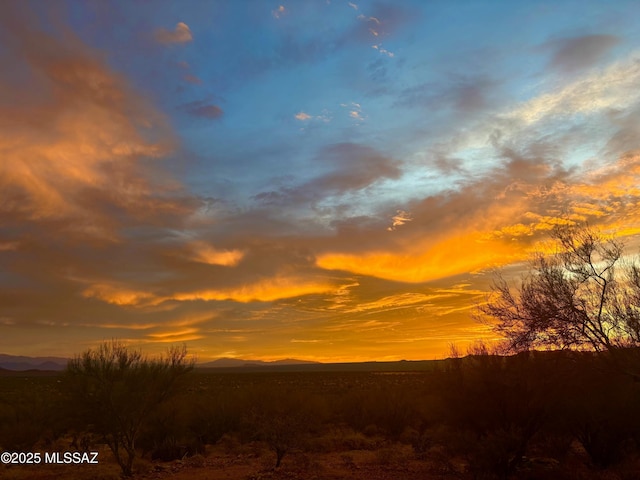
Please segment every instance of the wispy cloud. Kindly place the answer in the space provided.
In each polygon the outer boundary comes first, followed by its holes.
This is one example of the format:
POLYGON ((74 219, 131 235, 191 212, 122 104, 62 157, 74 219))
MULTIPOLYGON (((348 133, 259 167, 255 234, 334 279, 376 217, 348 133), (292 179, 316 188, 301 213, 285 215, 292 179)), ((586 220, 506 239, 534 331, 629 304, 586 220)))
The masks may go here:
POLYGON ((411 214, 405 211, 401 210, 397 210, 396 214, 392 218, 392 225, 386 229, 389 231, 393 231, 398 227, 403 225, 412 220, 411 214))
POLYGON ((193 116, 202 118, 206 119, 215 120, 220 118, 225 114, 221 107, 212 103, 205 101, 195 101, 186 104, 182 106, 183 110, 193 116))
POLYGON ((382 44, 375 44, 371 47, 374 49, 378 51, 382 54, 387 56, 391 58, 392 58, 396 55, 394 53, 382 47, 382 44))
MULTIPOLYGON (((65 42, 47 36, 43 39, 51 48, 43 49, 21 37, 27 33, 17 31, 13 42, 20 45, 20 53, 31 60, 22 64, 22 73, 31 79, 29 85, 12 87, 14 101, 5 102, 0 109, 0 116, 12 119, 4 123, 0 137, 3 153, 0 163, 0 208, 7 221, 35 221, 75 219, 69 229, 90 237, 113 241, 117 239, 117 227, 125 217, 137 216, 142 205, 150 215, 181 208, 180 201, 162 197, 180 190, 180 184, 166 177, 162 186, 155 184, 154 175, 142 168, 142 162, 166 155, 175 147, 175 137, 164 117, 140 96, 119 76, 90 54, 80 42, 72 38, 65 42), (45 93, 35 96, 26 104, 19 100, 32 88, 45 93), (118 219, 111 216, 112 207, 127 213, 118 219)), ((4 80, 11 82, 14 74, 9 72, 4 80)))
POLYGON ((578 79, 559 90, 537 96, 526 102, 515 110, 504 115, 505 119, 531 124, 546 119, 552 120, 579 114, 592 114, 613 109, 623 109, 638 101, 640 94, 636 88, 637 83, 640 78, 640 61, 637 54, 624 61, 617 62, 602 70, 598 70, 578 79))
POLYGON ((312 118, 311 115, 301 111, 295 115, 295 118, 300 121, 304 121, 308 120, 312 118))
POLYGON ((173 30, 169 30, 162 28, 156 30, 155 34, 155 38, 159 43, 166 44, 182 44, 190 42, 193 40, 193 35, 188 25, 183 22, 178 22, 173 30))
POLYGON ((449 294, 428 294, 409 292, 381 298, 377 300, 369 302, 360 302, 356 305, 346 309, 344 313, 369 312, 379 313, 381 311, 389 312, 389 311, 422 305, 447 296, 452 296, 449 294))
POLYGON ((197 328, 188 328, 176 331, 174 330, 158 333, 151 333, 147 335, 153 342, 164 343, 171 343, 188 342, 204 338, 197 328))
POLYGON ((362 107, 360 103, 356 102, 350 102, 348 103, 344 103, 340 104, 341 107, 347 110, 348 116, 352 119, 356 120, 361 123, 364 119, 362 112, 362 107))
MULTIPOLYGON (((332 121, 332 113, 327 109, 323 109, 319 114, 314 114, 301 111, 294 115, 295 119, 306 124, 311 124, 316 126, 319 124, 326 124, 332 121)), ((302 128, 303 131, 306 127, 306 126, 302 128)))

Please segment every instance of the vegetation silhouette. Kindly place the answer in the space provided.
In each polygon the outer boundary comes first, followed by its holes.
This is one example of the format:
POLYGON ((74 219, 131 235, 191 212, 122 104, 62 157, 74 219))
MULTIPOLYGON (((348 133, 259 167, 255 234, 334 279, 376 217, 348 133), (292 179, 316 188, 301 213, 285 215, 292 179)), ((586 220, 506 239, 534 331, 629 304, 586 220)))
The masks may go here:
POLYGON ((640 266, 637 257, 630 261, 624 259, 624 242, 612 237, 606 237, 587 225, 562 225, 554 228, 550 235, 556 243, 556 251, 552 254, 536 253, 531 260, 531 272, 514 288, 498 273, 492 287, 493 293, 485 304, 479 306, 479 314, 496 321, 492 323, 494 330, 506 339, 507 349, 513 353, 535 348, 592 350, 607 353, 601 358, 607 358, 619 369, 637 378, 640 374, 638 350, 640 346, 640 266))
MULTIPOLYGON (((254 477, 247 472, 235 478, 377 478, 534 480, 563 478, 568 480, 635 479, 640 468, 640 383, 616 369, 611 369, 600 359, 605 352, 569 351, 529 351, 507 356, 497 355, 488 347, 477 343, 462 357, 432 362, 428 368, 413 372, 298 372, 264 371, 260 372, 195 370, 187 376, 180 373, 167 395, 152 395, 151 380, 131 383, 116 365, 100 378, 54 374, 47 376, 6 376, 0 380, 0 450, 51 451, 112 449, 113 455, 101 456, 101 467, 141 474, 165 467, 150 462, 172 462, 166 469, 183 468, 192 456, 202 468, 218 469, 233 464, 253 465, 254 477), (110 404, 98 405, 97 398, 108 390, 114 394, 110 404), (131 435, 124 428, 139 421, 140 429, 131 435), (334 472, 336 458, 348 472, 334 472), (113 386, 97 388, 108 378, 114 378, 113 386)), ((45 466, 9 478, 34 478, 45 466)), ((92 471, 78 472, 78 478, 89 478, 92 471)), ((212 479, 223 472, 211 472, 212 479)))
POLYGON ((177 392, 180 379, 194 367, 194 361, 188 361, 186 347, 170 349, 166 356, 156 359, 149 359, 139 351, 127 349, 125 345, 115 340, 101 344, 97 349, 90 349, 70 360, 66 370, 67 384, 71 398, 77 409, 78 420, 89 430, 100 435, 108 445, 125 476, 131 476, 133 463, 136 456, 137 441, 141 432, 160 405, 177 392))

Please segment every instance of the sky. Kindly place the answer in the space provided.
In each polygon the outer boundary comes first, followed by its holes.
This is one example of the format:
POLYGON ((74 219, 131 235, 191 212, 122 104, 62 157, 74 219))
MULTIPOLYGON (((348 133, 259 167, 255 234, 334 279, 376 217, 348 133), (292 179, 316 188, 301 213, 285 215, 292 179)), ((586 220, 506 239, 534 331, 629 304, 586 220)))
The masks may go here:
POLYGON ((346 1, 338 0, 120 1, 11 1, 0 2, 0 352, 14 355, 71 356, 112 338, 152 353, 183 343, 201 361, 227 357, 269 360, 293 358, 326 362, 444 358, 452 343, 462 348, 478 339, 496 340, 488 325, 473 318, 478 305, 486 300, 496 268, 516 278, 527 271, 527 258, 544 243, 556 223, 586 223, 620 237, 637 252, 640 221, 640 4, 636 1, 346 1))

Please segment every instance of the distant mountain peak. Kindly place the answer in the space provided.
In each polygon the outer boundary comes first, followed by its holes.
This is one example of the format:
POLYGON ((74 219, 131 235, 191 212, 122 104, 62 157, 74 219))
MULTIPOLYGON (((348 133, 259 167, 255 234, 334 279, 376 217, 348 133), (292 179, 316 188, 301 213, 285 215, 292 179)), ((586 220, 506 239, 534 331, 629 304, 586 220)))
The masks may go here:
POLYGON ((197 367, 206 368, 227 368, 231 367, 256 366, 294 365, 313 364, 317 364, 321 362, 308 361, 290 358, 272 361, 254 360, 243 359, 227 357, 223 357, 212 361, 197 364, 197 367))
POLYGON ((4 354, 0 354, 0 368, 7 370, 18 371, 36 370, 57 371, 65 370, 69 359, 60 357, 39 357, 19 356, 4 354))
MULTIPOLYGON (((43 371, 61 371, 65 369, 69 359, 60 357, 35 357, 0 354, 0 369, 15 371, 40 370, 43 371)), ((253 367, 270 366, 293 365, 320 364, 318 362, 309 361, 292 358, 287 358, 273 361, 251 360, 227 357, 216 359, 216 360, 198 364, 197 367, 208 368, 222 368, 250 366, 253 367)))

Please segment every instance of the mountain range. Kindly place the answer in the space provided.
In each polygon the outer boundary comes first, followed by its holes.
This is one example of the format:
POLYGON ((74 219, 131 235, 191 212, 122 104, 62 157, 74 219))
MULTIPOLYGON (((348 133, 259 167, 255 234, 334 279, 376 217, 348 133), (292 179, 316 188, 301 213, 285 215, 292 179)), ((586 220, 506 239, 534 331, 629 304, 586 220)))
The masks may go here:
POLYGON ((8 370, 18 371, 35 370, 60 371, 66 367, 68 360, 67 358, 55 357, 39 357, 17 356, 4 354, 0 354, 0 368, 8 370))
POLYGON ((222 368, 245 367, 272 366, 285 365, 298 365, 317 364, 320 362, 307 361, 295 359, 284 359, 275 361, 245 360, 234 358, 228 358, 224 357, 213 361, 197 364, 197 367, 206 368, 222 368))
MULTIPOLYGON (((65 369, 68 359, 59 357, 39 357, 17 356, 4 354, 0 354, 0 369, 15 371, 40 370, 45 371, 61 371, 65 369)), ((313 362, 294 359, 284 359, 270 362, 258 360, 246 360, 234 358, 221 358, 213 361, 197 364, 196 368, 223 368, 246 367, 274 366, 285 365, 297 365, 316 364, 319 362, 313 362)))

